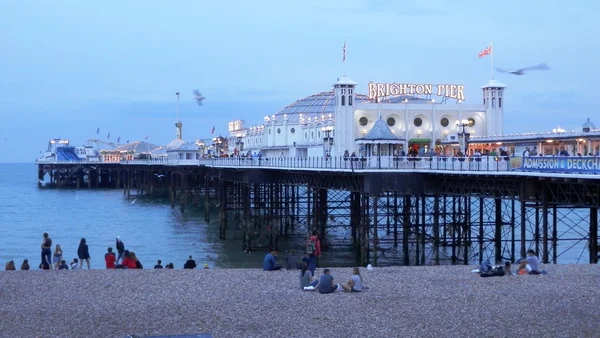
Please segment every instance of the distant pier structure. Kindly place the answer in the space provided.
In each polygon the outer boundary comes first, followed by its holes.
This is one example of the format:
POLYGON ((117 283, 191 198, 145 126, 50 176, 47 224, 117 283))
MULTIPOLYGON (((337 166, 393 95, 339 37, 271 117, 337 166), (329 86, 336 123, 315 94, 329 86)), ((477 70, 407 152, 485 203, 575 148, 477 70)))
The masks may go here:
POLYGON ((122 188, 125 196, 167 196, 173 208, 202 208, 208 226, 218 226, 221 240, 237 240, 246 252, 292 242, 304 247, 309 233, 318 231, 327 255, 333 252, 349 252, 357 265, 473 264, 488 258, 493 262, 514 261, 533 248, 544 262, 558 263, 565 255, 593 263, 598 262, 598 209, 600 205, 600 131, 588 120, 579 131, 557 128, 545 133, 503 134, 506 86, 493 79, 481 87, 482 102, 466 103, 463 85, 434 84, 368 83, 368 95, 358 93, 357 83, 345 76, 337 79, 331 90, 301 98, 255 125, 247 125, 241 120, 229 122, 228 134, 206 140, 184 141, 177 105, 176 138, 166 146, 152 145, 148 136, 142 141, 120 144, 91 139, 90 146, 71 147, 68 140, 56 139, 49 142, 48 149, 38 160, 38 186, 49 188, 122 188))
POLYGON ((59 188, 122 188, 125 196, 156 195, 169 196, 172 208, 179 207, 183 213, 189 206, 202 208, 208 225, 219 227, 221 240, 238 240, 244 250, 279 246, 280 239, 292 237, 303 239, 312 231, 317 230, 326 249, 345 250, 355 256, 356 263, 378 265, 469 264, 487 259, 498 262, 520 258, 529 249, 534 249, 544 262, 557 263, 564 254, 581 243, 586 243, 579 255, 591 263, 598 262, 598 209, 600 205, 600 179, 594 175, 573 175, 516 171, 513 158, 500 159, 432 158, 392 158, 383 169, 380 162, 373 166, 369 159, 341 157, 289 158, 232 157, 182 160, 130 160, 117 163, 59 162, 38 163, 40 180, 50 176, 48 186, 59 188))

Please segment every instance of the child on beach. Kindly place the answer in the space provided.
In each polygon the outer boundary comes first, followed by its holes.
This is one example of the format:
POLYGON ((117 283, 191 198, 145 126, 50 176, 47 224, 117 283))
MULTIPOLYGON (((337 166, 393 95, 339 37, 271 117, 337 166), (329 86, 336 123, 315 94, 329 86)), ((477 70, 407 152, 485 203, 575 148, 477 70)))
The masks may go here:
MULTIPOLYGON (((68 265, 67 265, 65 260, 61 260, 61 261, 58 267, 58 270, 67 270, 69 269, 68 265)), ((77 264, 76 261, 75 263, 77 264)))
POLYGON ((24 260, 21 266, 21 270, 30 270, 30 266, 27 259, 24 259, 24 260))
POLYGON ((15 265, 13 260, 11 260, 7 262, 5 266, 5 271, 14 271, 16 270, 15 265))
POLYGON ((117 258, 116 257, 115 253, 113 253, 113 251, 112 247, 109 247, 107 251, 108 251, 105 255, 105 261, 106 269, 115 269, 116 265, 115 264, 117 258))
POLYGON ((77 268, 78 268, 79 264, 79 260, 76 258, 75 257, 71 263, 70 264, 72 270, 73 268, 73 270, 77 268))

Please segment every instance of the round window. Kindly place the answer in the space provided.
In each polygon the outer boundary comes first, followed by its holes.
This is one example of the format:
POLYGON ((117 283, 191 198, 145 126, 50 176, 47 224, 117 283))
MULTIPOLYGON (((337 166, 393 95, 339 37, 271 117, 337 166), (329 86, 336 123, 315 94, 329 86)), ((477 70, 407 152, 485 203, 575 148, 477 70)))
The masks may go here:
POLYGON ((295 132, 295 128, 291 128, 290 131, 291 134, 294 134, 295 132))
POLYGON ((394 118, 392 117, 391 117, 387 119, 387 125, 391 127, 392 126, 394 126, 396 122, 394 118))
POLYGON ((417 127, 420 127, 421 126, 423 122, 421 118, 415 118, 413 122, 415 123, 413 124, 417 127))
POLYGON ((277 130, 278 135, 279 134, 281 133, 281 129, 279 127, 277 130))
POLYGON ((368 119, 365 117, 361 117, 359 120, 359 124, 362 126, 366 126, 368 122, 368 119))
POLYGON ((473 118, 469 118, 468 121, 470 127, 474 127, 476 123, 474 119, 473 118))
POLYGON ((443 127, 447 127, 449 124, 449 120, 446 118, 442 118, 440 122, 441 126, 443 127))

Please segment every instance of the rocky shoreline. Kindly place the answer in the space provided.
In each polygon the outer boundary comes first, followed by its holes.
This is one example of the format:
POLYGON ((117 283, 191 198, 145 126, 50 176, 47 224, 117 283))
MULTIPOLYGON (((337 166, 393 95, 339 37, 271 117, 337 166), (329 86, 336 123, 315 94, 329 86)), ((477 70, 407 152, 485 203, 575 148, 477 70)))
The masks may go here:
MULTIPOLYGON (((214 337, 326 337, 465 336, 469 337, 542 336, 580 337, 597 335, 597 310, 600 306, 600 267, 596 265, 546 265, 549 275, 482 278, 471 273, 473 266, 443 266, 379 268, 366 272, 365 279, 369 289, 361 293, 320 294, 300 291, 297 271, 266 272, 257 269, 153 270, 0 271, 0 337, 115 337, 212 333, 214 337)), ((345 282, 351 274, 351 268, 333 268, 332 272, 337 282, 345 282)))

